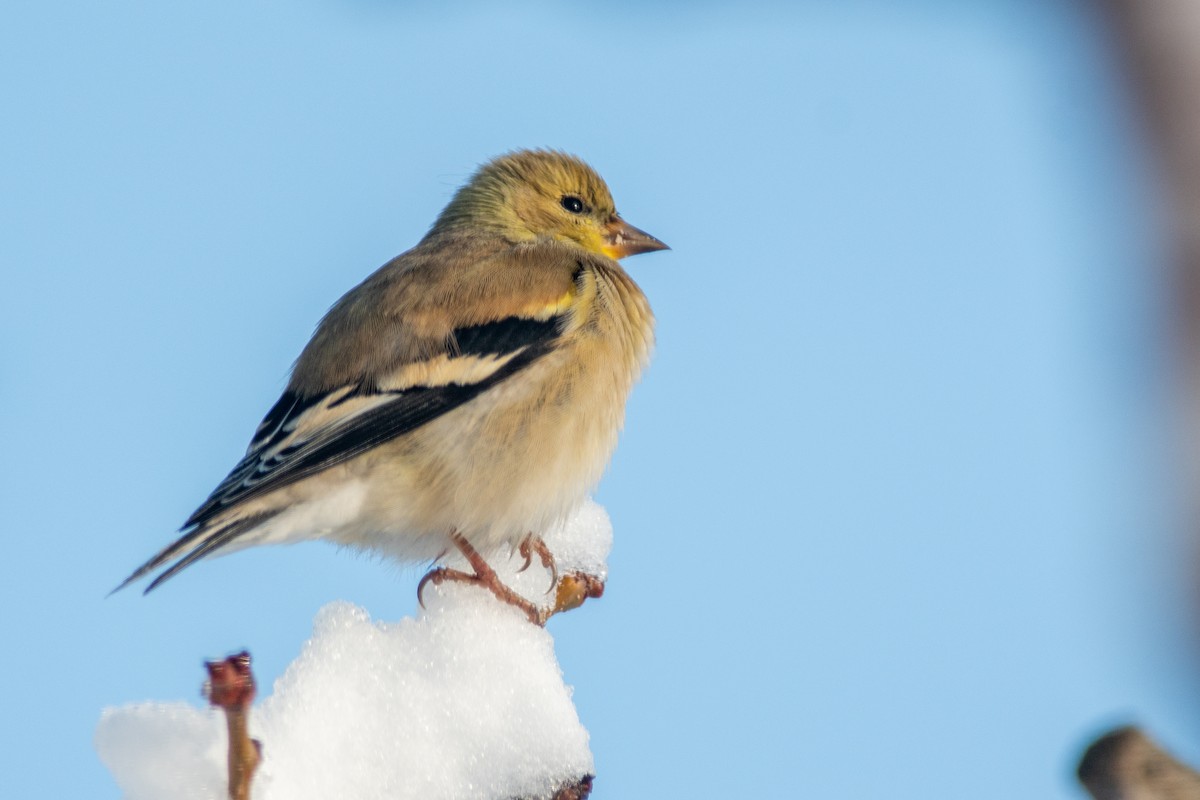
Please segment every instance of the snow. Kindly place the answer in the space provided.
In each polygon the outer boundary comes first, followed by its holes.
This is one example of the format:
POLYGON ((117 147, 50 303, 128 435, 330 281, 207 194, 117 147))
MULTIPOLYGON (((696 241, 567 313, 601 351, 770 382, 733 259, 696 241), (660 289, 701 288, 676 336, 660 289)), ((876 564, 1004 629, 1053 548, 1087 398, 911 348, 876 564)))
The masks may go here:
MULTIPOLYGON (((317 613, 312 636, 269 694, 250 714, 250 734, 262 742, 264 759, 253 782, 253 800, 409 798, 505 798, 546 796, 555 787, 594 772, 587 733, 578 718, 554 654, 554 641, 547 631, 529 623, 523 613, 475 587, 446 583, 425 586, 425 611, 393 623, 372 621, 366 611, 346 602, 333 602, 317 613)), ((223 800, 226 796, 226 726, 221 711, 176 702, 137 704, 103 711, 94 744, 128 800, 223 800)), ((561 573, 576 569, 604 578, 612 531, 606 512, 590 500, 563 526, 544 535, 561 573)), ((547 603, 548 575, 536 559, 527 571, 516 574, 524 559, 489 559, 506 583, 533 600, 547 603)))

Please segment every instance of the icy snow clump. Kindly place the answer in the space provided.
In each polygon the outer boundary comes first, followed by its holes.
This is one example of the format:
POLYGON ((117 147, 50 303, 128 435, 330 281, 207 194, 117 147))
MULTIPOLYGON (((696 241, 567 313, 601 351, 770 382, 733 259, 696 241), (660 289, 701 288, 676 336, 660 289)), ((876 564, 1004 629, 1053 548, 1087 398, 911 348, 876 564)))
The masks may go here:
MULTIPOLYGON (((365 610, 339 601, 318 612, 312 637, 266 698, 250 714, 251 735, 262 741, 264 757, 251 789, 254 800, 501 798, 545 796, 550 789, 594 771, 587 733, 580 723, 558 665, 549 632, 529 623, 523 613, 475 587, 449 583, 425 587, 426 610, 395 623, 373 622, 365 610)), ((181 703, 146 703, 104 710, 95 736, 96 748, 128 800, 225 800, 226 736, 222 712, 181 703)), ((612 532, 606 512, 589 500, 564 527, 544 535, 561 572, 578 569, 603 578, 612 532)), ((523 559, 499 554, 490 558, 506 583, 538 602, 552 602, 544 593, 550 579, 537 562, 518 576, 523 559)))

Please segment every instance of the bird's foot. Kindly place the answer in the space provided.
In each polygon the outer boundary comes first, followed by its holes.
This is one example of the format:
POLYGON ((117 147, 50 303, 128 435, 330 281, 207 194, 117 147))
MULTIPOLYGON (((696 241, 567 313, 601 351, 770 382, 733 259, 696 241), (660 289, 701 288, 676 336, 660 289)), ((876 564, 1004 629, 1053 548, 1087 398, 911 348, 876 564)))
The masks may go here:
POLYGON ((422 592, 426 584, 432 582, 435 586, 447 581, 467 583, 482 587, 493 593, 500 601, 514 606, 523 611, 533 624, 544 627, 545 622, 555 611, 541 608, 523 597, 504 584, 496 573, 466 539, 457 533, 452 533, 451 540, 467 560, 474 573, 469 573, 444 567, 435 568, 425 575, 417 586, 418 600, 423 608, 422 592))
POLYGON ((447 581, 467 583, 482 587, 492 592, 500 601, 514 606, 521 610, 534 625, 543 626, 553 611, 541 608, 517 594, 498 580, 493 572, 490 576, 481 576, 443 567, 439 567, 426 574, 418 584, 418 600, 424 608, 422 593, 427 582, 437 585, 447 581))
POLYGON ((550 571, 551 579, 548 591, 555 589, 559 584, 557 568, 554 557, 542 538, 530 532, 521 542, 518 548, 518 552, 525 560, 518 572, 523 572, 529 568, 534 554, 538 555, 543 567, 550 571))
POLYGON ((450 539, 467 560, 474 573, 443 567, 434 568, 422 578, 417 589, 419 603, 424 607, 422 592, 428 582, 437 585, 447 581, 472 584, 488 590, 502 602, 515 606, 523 612, 534 625, 543 626, 550 617, 557 613, 578 608, 588 599, 601 597, 605 587, 602 579, 580 572, 570 572, 558 577, 552 554, 540 538, 530 535, 519 545, 519 553, 526 558, 526 563, 521 569, 526 569, 532 562, 532 555, 536 553, 554 578, 555 601, 552 607, 541 607, 526 599, 504 584, 493 569, 464 537, 454 532, 450 539))

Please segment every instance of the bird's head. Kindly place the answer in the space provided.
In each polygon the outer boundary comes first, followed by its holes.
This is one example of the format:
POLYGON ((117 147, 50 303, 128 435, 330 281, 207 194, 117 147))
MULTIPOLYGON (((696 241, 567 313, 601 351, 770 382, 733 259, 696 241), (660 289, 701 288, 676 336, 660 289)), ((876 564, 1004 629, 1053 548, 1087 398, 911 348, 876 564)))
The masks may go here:
POLYGON ((483 165, 457 193, 440 215, 431 232, 459 229, 491 231, 518 243, 548 239, 577 245, 590 252, 616 259, 639 253, 667 249, 667 244, 621 220, 605 182, 592 168, 574 156, 551 150, 522 150, 503 155, 483 165))

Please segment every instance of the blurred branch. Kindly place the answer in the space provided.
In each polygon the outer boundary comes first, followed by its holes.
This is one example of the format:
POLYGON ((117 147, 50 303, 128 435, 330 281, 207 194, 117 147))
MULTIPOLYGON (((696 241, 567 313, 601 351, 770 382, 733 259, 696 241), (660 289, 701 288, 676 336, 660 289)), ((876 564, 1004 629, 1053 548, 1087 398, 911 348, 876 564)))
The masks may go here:
POLYGON ((1123 727, 1110 732, 1096 740, 1085 753, 1077 769, 1078 778, 1095 800, 1200 800, 1200 774, 1178 761, 1135 727, 1123 727))
POLYGON ((256 691, 254 679, 250 667, 250 654, 245 650, 222 661, 205 662, 209 677, 204 686, 204 693, 212 705, 223 709, 226 716, 229 739, 228 760, 228 790, 231 800, 250 800, 250 784, 261 757, 261 744, 248 736, 248 713, 256 691))
MULTIPOLYGON (((1177 323, 1179 382, 1187 405, 1184 433, 1187 444, 1187 484, 1200 485, 1200 3, 1195 0, 1098 0, 1109 21, 1133 84, 1161 185, 1173 252, 1169 278, 1177 323)), ((1194 503, 1189 510, 1194 520, 1200 517, 1200 504, 1194 503)))
POLYGON ((1175 241, 1182 312, 1190 335, 1200 331, 1200 156, 1200 4, 1192 0, 1101 0, 1132 79, 1169 204, 1169 217, 1175 241))

